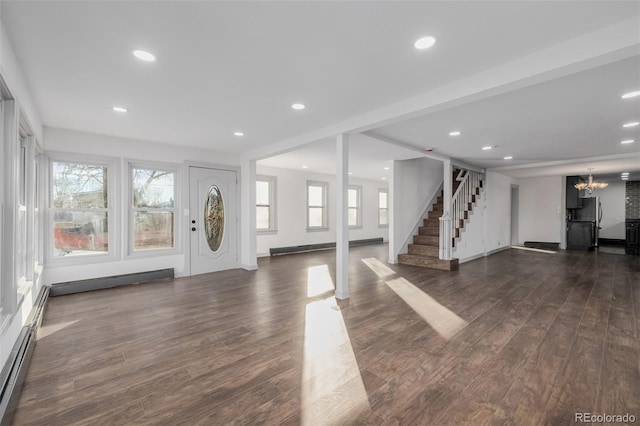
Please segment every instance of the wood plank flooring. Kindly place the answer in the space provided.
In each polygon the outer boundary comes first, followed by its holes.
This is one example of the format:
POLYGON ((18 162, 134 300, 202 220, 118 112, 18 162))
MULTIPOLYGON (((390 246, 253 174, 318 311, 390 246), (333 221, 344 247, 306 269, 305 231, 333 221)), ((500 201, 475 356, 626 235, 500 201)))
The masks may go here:
POLYGON ((351 300, 337 303, 326 287, 335 271, 333 251, 260 259, 258 272, 237 270, 74 295, 51 298, 14 420, 14 425, 128 424, 207 425, 248 424, 360 424, 391 425, 572 424, 575 412, 633 414, 640 422, 640 258, 606 253, 562 252, 554 254, 509 250, 461 265, 457 273, 386 264, 386 245, 351 248, 351 300), (423 292, 441 306, 438 311, 467 324, 449 339, 440 335, 434 320, 415 311, 386 283, 390 280, 423 292))

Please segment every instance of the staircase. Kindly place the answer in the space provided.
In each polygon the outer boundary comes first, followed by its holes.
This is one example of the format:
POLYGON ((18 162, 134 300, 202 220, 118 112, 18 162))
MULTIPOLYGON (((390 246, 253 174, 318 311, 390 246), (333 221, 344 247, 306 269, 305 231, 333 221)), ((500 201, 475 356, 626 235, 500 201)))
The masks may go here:
MULTIPOLYGON (((442 190, 436 201, 418 229, 418 235, 413 235, 413 244, 408 244, 408 254, 400 254, 397 259, 400 264, 451 271, 458 270, 458 259, 440 259, 440 218, 443 214, 443 195, 442 190)), ((451 247, 455 246, 456 240, 460 237, 460 233, 475 204, 483 185, 482 180, 477 179, 472 182, 464 175, 464 171, 455 170, 453 180, 454 206, 460 205, 455 215, 452 234, 451 247), (469 195, 460 198, 460 193, 464 191, 469 195), (464 187, 459 191, 460 185, 473 185, 468 188, 464 187), (464 203, 460 203, 463 198, 464 203)))

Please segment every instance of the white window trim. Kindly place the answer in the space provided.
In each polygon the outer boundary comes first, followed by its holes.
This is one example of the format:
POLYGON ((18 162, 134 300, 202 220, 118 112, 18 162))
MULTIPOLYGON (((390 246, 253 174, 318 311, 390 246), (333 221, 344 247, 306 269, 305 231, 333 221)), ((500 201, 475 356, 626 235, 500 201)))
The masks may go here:
POLYGON ((124 212, 122 216, 127 218, 125 228, 124 238, 127 242, 127 248, 126 257, 132 259, 172 255, 182 253, 183 249, 182 240, 182 220, 180 220, 182 208, 181 200, 183 198, 180 193, 182 190, 182 167, 178 164, 133 160, 126 160, 126 165, 127 181, 126 199, 123 203, 124 212), (161 248, 138 250, 134 250, 133 243, 133 219, 135 210, 133 207, 133 177, 132 172, 133 168, 138 168, 150 170, 161 170, 175 173, 174 188, 174 246, 171 248, 161 248))
MULTIPOLYGON (((45 254, 46 267, 63 267, 115 261, 121 259, 122 236, 121 231, 121 188, 120 181, 121 177, 120 168, 121 170, 119 158, 63 152, 47 152, 47 187, 46 211, 47 211, 45 236, 44 240, 46 245, 45 254), (87 255, 66 257, 54 257, 53 221, 55 209, 52 208, 52 198, 53 170, 52 163, 56 161, 61 162, 71 162, 105 166, 109 168, 107 180, 108 190, 108 205, 106 209, 108 217, 109 229, 108 239, 109 249, 108 253, 100 253, 87 255)), ((65 209, 71 211, 75 209, 65 209)), ((86 209, 76 209, 82 211, 86 209)))
POLYGON ((307 180, 305 188, 305 197, 306 205, 305 203, 306 217, 306 231, 309 232, 321 231, 325 231, 329 230, 328 211, 329 207, 328 202, 328 189, 329 185, 328 182, 317 181, 307 180), (323 225, 314 227, 309 226, 309 186, 318 186, 323 187, 323 225))
MULTIPOLYGON (((260 181, 269 183, 269 212, 270 224, 269 228, 265 229, 256 229, 257 234, 276 234, 278 230, 277 229, 277 176, 256 175, 256 182, 260 181)), ((256 201, 256 208, 258 205, 256 201)))
MULTIPOLYGON (((349 229, 359 229, 363 227, 362 220, 362 195, 363 187, 360 185, 349 185, 348 190, 357 190, 356 212, 357 210, 356 225, 348 225, 349 229)), ((354 208, 348 206, 348 201, 347 204, 347 210, 354 208)))
POLYGON ((388 188, 378 188, 378 196, 377 201, 378 207, 377 212, 378 210, 378 227, 381 228, 388 228, 389 226, 389 196, 389 192, 388 188), (380 221, 380 210, 382 209, 380 206, 379 195, 381 193, 386 193, 387 195, 387 208, 386 206, 387 214, 387 223, 385 224, 381 224, 380 221))

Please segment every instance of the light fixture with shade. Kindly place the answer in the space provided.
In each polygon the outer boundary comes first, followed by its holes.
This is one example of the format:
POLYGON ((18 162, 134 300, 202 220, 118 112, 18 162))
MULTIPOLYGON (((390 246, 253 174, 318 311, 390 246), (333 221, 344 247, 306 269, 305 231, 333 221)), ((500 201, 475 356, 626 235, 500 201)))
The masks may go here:
POLYGON ((594 168, 588 168, 589 172, 588 182, 582 182, 574 185, 575 188, 579 190, 586 190, 590 195, 595 190, 599 189, 603 189, 608 186, 608 183, 602 182, 594 182, 591 172, 594 168))

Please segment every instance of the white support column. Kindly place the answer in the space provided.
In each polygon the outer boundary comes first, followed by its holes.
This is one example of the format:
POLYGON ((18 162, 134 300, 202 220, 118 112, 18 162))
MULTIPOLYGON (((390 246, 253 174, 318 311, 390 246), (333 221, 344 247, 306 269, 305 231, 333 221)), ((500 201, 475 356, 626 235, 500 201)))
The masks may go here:
POLYGON ((388 186, 388 199, 387 203, 388 213, 388 263, 393 264, 397 264, 398 258, 396 251, 396 234, 395 211, 396 213, 395 202, 396 174, 397 172, 396 165, 398 161, 394 159, 392 168, 391 177, 388 186))
POLYGON ((240 219, 241 251, 240 267, 247 270, 255 270, 259 267, 257 266, 256 245, 256 160, 243 160, 241 167, 241 202, 240 209, 241 215, 240 219))
POLYGON ((443 213, 439 221, 439 258, 443 260, 450 260, 452 257, 452 252, 453 226, 451 206, 452 206, 452 179, 453 181, 452 173, 451 160, 448 159, 443 161, 443 213))
POLYGON ((452 189, 453 185, 452 182, 453 179, 452 175, 453 171, 452 169, 451 160, 444 160, 443 163, 443 216, 449 216, 450 212, 451 202, 453 194, 452 189))
POLYGON ((348 135, 344 134, 339 134, 336 140, 336 156, 337 160, 336 181, 336 288, 335 295, 337 299, 346 299, 350 297, 348 282, 349 264, 349 240, 348 217, 348 179, 349 157, 348 135))

